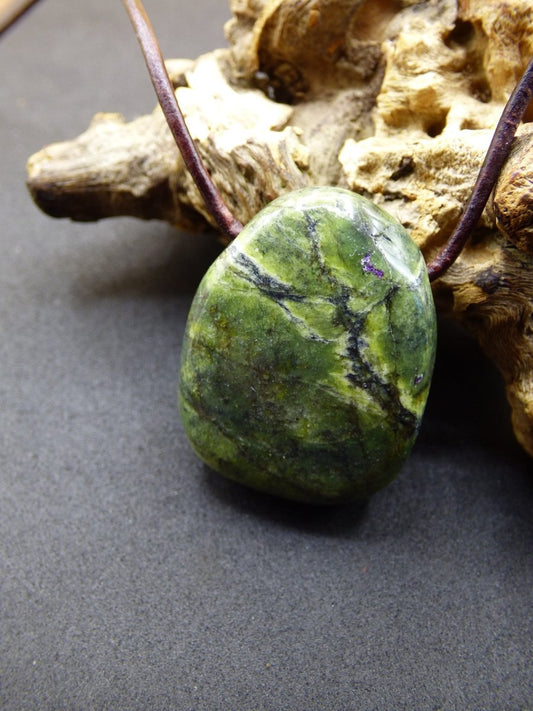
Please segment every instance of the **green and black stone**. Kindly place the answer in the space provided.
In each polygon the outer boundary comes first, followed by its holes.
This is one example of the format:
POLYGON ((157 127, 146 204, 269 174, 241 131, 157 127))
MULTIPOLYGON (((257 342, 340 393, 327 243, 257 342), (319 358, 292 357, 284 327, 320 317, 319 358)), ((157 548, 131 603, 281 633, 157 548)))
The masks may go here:
POLYGON ((428 394, 436 348, 436 323, 434 306, 424 259, 404 228, 365 198, 338 188, 311 188, 290 193, 269 204, 244 229, 208 270, 192 303, 183 347, 179 390, 180 408, 185 430, 196 452, 208 465, 225 476, 262 491, 297 500, 325 504, 364 499, 387 484, 396 475, 415 441, 428 394))

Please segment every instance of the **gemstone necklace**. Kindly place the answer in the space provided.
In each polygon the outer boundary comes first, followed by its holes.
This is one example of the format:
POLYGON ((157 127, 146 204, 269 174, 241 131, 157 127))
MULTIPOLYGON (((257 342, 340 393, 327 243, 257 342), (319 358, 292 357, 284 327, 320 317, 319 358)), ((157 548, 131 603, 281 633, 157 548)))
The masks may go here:
POLYGON ((418 247, 400 224, 366 198, 336 187, 316 187, 293 191, 269 203, 244 228, 225 205, 202 162, 187 129, 154 34, 140 1, 122 0, 137 34, 160 105, 186 164, 210 212, 224 234, 233 240, 207 271, 194 297, 187 323, 181 358, 179 405, 186 434, 199 457, 220 474, 264 492, 311 503, 334 504, 367 498, 393 480, 410 452, 418 432, 430 387, 436 348, 436 315, 430 284, 455 261, 482 212, 509 151, 517 127, 531 99, 533 88, 533 60, 506 105, 470 198, 454 233, 438 257, 427 266, 418 247))

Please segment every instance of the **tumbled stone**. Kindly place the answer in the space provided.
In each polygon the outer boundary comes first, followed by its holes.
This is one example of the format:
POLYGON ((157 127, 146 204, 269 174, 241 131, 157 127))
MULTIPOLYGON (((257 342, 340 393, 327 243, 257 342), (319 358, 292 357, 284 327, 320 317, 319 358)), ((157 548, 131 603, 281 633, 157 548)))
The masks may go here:
POLYGON ((366 199, 339 188, 308 188, 280 197, 261 211, 211 266, 201 283, 192 304, 183 347, 179 391, 180 408, 185 430, 196 452, 211 468, 230 478, 257 489, 292 499, 316 503, 336 503, 366 498, 387 484, 398 472, 417 436, 430 385, 436 346, 435 311, 424 258, 405 230, 393 219, 366 199))

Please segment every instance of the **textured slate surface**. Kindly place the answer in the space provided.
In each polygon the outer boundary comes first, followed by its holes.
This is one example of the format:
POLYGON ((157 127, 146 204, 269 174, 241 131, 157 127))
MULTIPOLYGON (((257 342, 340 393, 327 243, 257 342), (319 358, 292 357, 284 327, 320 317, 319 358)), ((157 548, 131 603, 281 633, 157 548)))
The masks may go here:
MULTIPOLYGON (((79 134, 97 110, 122 111, 129 117, 151 110, 154 100, 120 3, 48 0, 0 43, 1 221, 0 238, 0 706, 4 709, 269 709, 524 709, 533 707, 531 647, 533 578, 532 465, 512 441, 500 381, 469 340, 442 324, 436 375, 420 439, 400 478, 363 509, 316 511, 247 492, 210 474, 191 453, 177 416, 175 385, 181 338, 194 286, 216 253, 209 239, 177 235, 164 226, 121 219, 87 226, 47 219, 33 207, 23 187, 25 157, 48 142, 79 134)), ((193 56, 222 42, 220 24, 228 13, 224 0, 198 0, 194 4, 155 0, 148 5, 167 54, 193 56)))

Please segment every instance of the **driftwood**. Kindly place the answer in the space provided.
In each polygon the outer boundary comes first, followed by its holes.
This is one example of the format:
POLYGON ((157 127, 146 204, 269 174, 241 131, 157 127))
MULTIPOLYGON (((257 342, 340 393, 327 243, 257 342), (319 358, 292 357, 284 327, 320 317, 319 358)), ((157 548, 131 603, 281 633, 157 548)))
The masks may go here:
MULTIPOLYGON (((530 0, 458 0, 232 0, 233 19, 226 26, 230 47, 192 60, 174 60, 167 63, 191 132, 220 191, 237 218, 245 223, 266 203, 288 190, 313 184, 341 185, 370 197, 404 223, 429 260, 451 233, 473 184, 503 105, 533 52, 533 7, 530 0)), ((533 123, 521 127, 492 199, 460 260, 433 286, 438 310, 459 320, 475 335, 504 378, 517 438, 528 453, 533 453, 533 123)), ((87 131, 75 140, 49 146, 29 159, 28 187, 38 205, 50 215, 90 221, 114 215, 159 218, 186 229, 204 228, 211 220, 170 136, 159 108, 152 114, 127 123, 118 114, 98 114, 87 131)))

